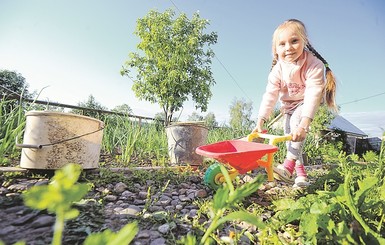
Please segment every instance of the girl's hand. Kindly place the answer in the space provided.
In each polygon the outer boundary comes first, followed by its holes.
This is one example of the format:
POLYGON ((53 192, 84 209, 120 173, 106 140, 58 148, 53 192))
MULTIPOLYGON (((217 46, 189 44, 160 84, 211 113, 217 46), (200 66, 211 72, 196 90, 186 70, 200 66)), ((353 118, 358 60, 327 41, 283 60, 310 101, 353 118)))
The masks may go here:
POLYGON ((311 123, 312 119, 307 117, 302 117, 301 121, 294 131, 292 133, 292 141, 296 142, 300 142, 304 140, 305 140, 309 127, 311 123))
POLYGON ((297 127, 292 133, 292 141, 295 142, 300 142, 304 140, 305 140, 307 133, 307 129, 303 127, 297 127))
POLYGON ((260 133, 264 132, 263 125, 264 125, 264 121, 263 119, 259 119, 258 118, 257 123, 256 127, 253 129, 252 133, 260 133))

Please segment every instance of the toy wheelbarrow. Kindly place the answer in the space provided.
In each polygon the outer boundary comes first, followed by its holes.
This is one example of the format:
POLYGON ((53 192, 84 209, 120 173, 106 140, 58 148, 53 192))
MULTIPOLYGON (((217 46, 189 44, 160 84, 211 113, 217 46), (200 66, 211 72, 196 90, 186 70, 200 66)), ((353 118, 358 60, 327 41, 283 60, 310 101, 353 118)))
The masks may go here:
POLYGON ((259 167, 264 167, 268 176, 268 181, 274 181, 273 172, 273 154, 278 150, 277 143, 291 140, 291 135, 279 136, 261 133, 253 133, 247 136, 247 141, 243 140, 229 140, 201 146, 196 149, 196 153, 203 156, 217 160, 219 162, 212 165, 206 170, 204 178, 204 183, 212 188, 216 189, 222 185, 225 181, 224 177, 220 169, 220 163, 225 164, 231 167, 229 171, 230 177, 233 181, 238 174, 244 174, 259 167), (269 139, 269 144, 251 142, 256 138, 269 139), (268 158, 262 159, 266 154, 268 158))

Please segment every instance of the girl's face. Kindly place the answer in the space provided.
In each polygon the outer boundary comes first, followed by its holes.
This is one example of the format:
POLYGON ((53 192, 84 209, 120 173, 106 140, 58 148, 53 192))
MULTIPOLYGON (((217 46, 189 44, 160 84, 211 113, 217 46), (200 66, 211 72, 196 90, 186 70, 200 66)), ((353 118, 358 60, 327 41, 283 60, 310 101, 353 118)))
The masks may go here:
POLYGON ((285 28, 278 36, 276 46, 276 51, 279 59, 284 61, 290 63, 296 62, 298 59, 302 54, 304 49, 304 44, 305 46, 303 39, 295 32, 290 28, 285 28))

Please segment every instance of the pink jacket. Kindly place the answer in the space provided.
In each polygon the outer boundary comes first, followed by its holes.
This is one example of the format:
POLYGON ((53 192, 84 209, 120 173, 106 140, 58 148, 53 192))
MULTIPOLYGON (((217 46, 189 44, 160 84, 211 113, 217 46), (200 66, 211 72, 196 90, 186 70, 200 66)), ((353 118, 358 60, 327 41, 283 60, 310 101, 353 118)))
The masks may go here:
POLYGON ((258 117, 261 118, 268 118, 273 110, 278 99, 279 98, 285 113, 296 107, 296 105, 303 102, 302 117, 308 117, 313 119, 316 111, 323 97, 323 89, 325 84, 324 69, 324 64, 316 57, 307 51, 304 51, 296 63, 287 63, 280 61, 274 66, 268 77, 268 82, 260 107, 258 117))

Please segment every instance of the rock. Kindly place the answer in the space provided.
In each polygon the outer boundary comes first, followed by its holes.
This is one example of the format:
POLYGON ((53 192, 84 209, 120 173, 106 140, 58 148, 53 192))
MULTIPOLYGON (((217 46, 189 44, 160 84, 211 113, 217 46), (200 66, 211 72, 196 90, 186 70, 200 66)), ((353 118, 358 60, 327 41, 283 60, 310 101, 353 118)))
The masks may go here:
POLYGON ((41 179, 39 180, 33 185, 37 186, 48 185, 49 184, 49 180, 45 179, 41 179))
POLYGON ((6 235, 7 234, 12 233, 16 232, 14 231, 17 230, 17 227, 16 227, 12 225, 9 225, 0 230, 0 237, 2 237, 6 235))
POLYGON ((191 209, 189 212, 189 217, 192 218, 196 217, 197 215, 198 210, 194 209, 191 209))
POLYGON ((2 187, 1 185, 0 190, 0 195, 4 195, 10 192, 8 189, 9 188, 2 187))
POLYGON ((180 201, 185 202, 191 201, 191 198, 188 197, 184 195, 180 195, 179 198, 180 201))
MULTIPOLYGON (((26 208, 25 206, 19 205, 17 206, 15 206, 7 208, 6 211, 8 213, 16 213, 20 215, 30 212, 31 212, 31 209, 26 208)), ((35 212, 37 212, 36 210, 35 212)))
POLYGON ((198 189, 200 190, 195 191, 195 197, 200 198, 204 198, 208 196, 207 191, 203 189, 198 189))
POLYGON ((140 207, 133 205, 131 205, 127 208, 123 209, 117 213, 122 214, 124 214, 129 216, 136 217, 141 210, 141 208, 138 208, 140 207))
POLYGON ((113 202, 117 200, 117 197, 113 195, 108 195, 104 197, 104 200, 109 202, 113 202))
POLYGON ((42 215, 44 216, 39 216, 37 219, 32 222, 31 227, 31 228, 48 227, 48 226, 50 227, 54 224, 55 220, 55 218, 51 216, 47 215, 42 215))
POLYGON ((138 205, 144 205, 146 202, 146 200, 142 200, 136 199, 133 201, 133 204, 138 205))
POLYGON ((142 191, 140 193, 139 191, 138 198, 141 199, 142 199, 142 200, 147 198, 147 194, 149 193, 142 191))
POLYGON ((139 231, 136 237, 139 239, 143 239, 150 238, 150 232, 147 230, 141 230, 143 231, 139 231))
POLYGON ((167 196, 165 196, 165 195, 161 197, 158 203, 163 206, 165 206, 171 203, 171 198, 167 196))
POLYGON ((170 230, 170 225, 166 223, 167 224, 164 224, 158 227, 158 231, 163 234, 167 234, 170 230))
POLYGON ((12 222, 12 225, 17 225, 15 226, 22 225, 28 222, 37 216, 38 216, 39 212, 35 211, 34 212, 27 214, 17 219, 12 222))
POLYGON ((179 204, 177 204, 176 206, 175 204, 175 209, 178 210, 182 210, 183 208, 183 206, 179 204))
POLYGON ((117 194, 121 194, 122 193, 127 189, 127 185, 121 182, 120 182, 116 184, 114 188, 114 192, 117 194))
POLYGON ((162 237, 160 238, 158 238, 154 240, 149 244, 151 245, 164 245, 166 244, 166 240, 162 237))

